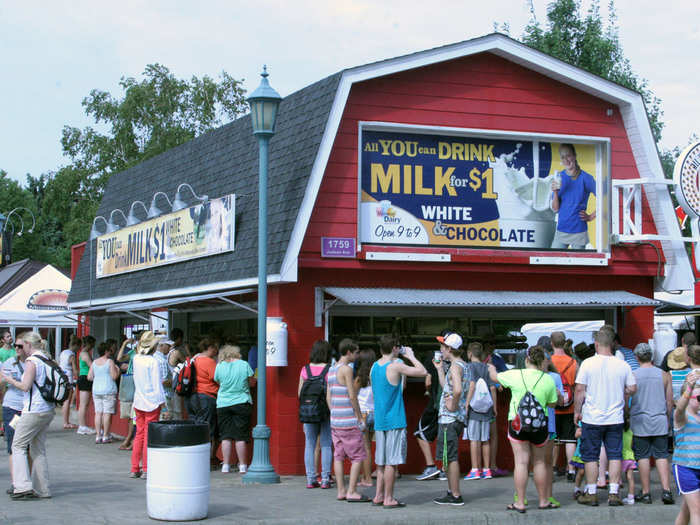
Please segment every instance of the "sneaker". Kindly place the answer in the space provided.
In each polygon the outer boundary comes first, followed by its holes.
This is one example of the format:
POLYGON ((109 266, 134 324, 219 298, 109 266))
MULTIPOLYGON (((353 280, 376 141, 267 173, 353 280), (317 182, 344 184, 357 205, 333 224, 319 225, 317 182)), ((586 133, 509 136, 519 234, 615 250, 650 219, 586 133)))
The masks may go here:
POLYGON ((90 432, 87 431, 89 430, 88 427, 80 426, 79 426, 76 432, 77 434, 82 435, 86 435, 90 432))
POLYGON ((510 475, 510 471, 504 469, 498 468, 496 468, 492 470, 494 477, 505 477, 510 475))
POLYGON ((622 506, 623 504, 622 500, 619 495, 619 494, 614 493, 610 493, 608 497, 608 505, 611 506, 622 506))
POLYGON ((464 504, 463 498, 461 496, 455 497, 448 491, 444 497, 434 499, 433 502, 439 505, 444 505, 463 506, 464 504))
POLYGON ((624 503, 622 504, 627 505, 634 505, 635 503, 635 499, 633 495, 629 495, 621 501, 624 503))
POLYGON ((674 498, 672 492, 669 490, 664 490, 662 493, 662 500, 663 504, 668 505, 674 504, 674 498))
POLYGON ((443 470, 442 469, 439 473, 439 478, 437 478, 441 481, 447 481, 447 475, 445 471, 443 470))
POLYGON ((135 472, 131 472, 129 476, 131 478, 140 478, 141 476, 141 472, 137 471, 135 472))
POLYGON ((567 476, 567 482, 574 482, 575 480, 575 472, 567 472, 566 478, 567 476))
POLYGON ((477 480, 481 478, 481 471, 478 469, 473 468, 470 471, 463 479, 466 480, 477 480))
POLYGON ((482 471, 481 478, 482 479, 492 479, 493 477, 493 473, 491 469, 485 469, 482 471))
POLYGON ((230 473, 230 465, 225 463, 224 463, 221 468, 221 472, 224 473, 230 473))
POLYGON ((583 492, 579 487, 575 487, 573 494, 573 497, 576 501, 579 497, 583 492))
POLYGON ((646 504, 652 504, 652 499, 650 493, 645 493, 647 494, 641 494, 635 495, 635 501, 638 502, 646 504))
POLYGON ((320 486, 318 482, 319 481, 314 480, 310 482, 308 480, 307 483, 306 488, 308 489, 312 489, 317 488, 320 486))
POLYGON ((239 473, 243 474, 247 473, 247 465, 245 464, 240 464, 238 465, 239 473))
POLYGON ((597 494, 589 494, 585 492, 578 497, 577 501, 579 504, 593 506, 599 506, 597 494))
MULTIPOLYGON (((333 486, 332 485, 330 480, 323 480, 320 485, 320 488, 323 489, 329 489, 333 486)), ((309 488, 311 487, 306 487, 309 488)))
POLYGON ((147 472, 145 471, 143 471, 141 477, 142 480, 147 480, 147 472))
POLYGON ((431 466, 427 466, 424 470, 420 475, 415 478, 420 481, 427 480, 431 480, 436 478, 440 476, 440 471, 433 465, 431 466))

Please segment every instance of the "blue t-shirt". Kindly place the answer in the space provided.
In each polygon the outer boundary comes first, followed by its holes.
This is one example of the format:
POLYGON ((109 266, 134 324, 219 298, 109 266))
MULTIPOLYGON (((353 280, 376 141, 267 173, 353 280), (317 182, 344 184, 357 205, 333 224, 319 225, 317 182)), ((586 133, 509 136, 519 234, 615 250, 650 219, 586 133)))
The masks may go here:
POLYGON ((586 210, 589 197, 590 194, 596 195, 596 185, 594 177, 581 169, 579 176, 573 179, 564 171, 560 172, 561 182, 561 187, 559 191, 559 199, 560 205, 558 213, 558 217, 557 230, 564 233, 579 233, 587 231, 587 223, 580 218, 579 213, 586 210))
POLYGON ((238 359, 231 362, 223 361, 216 365, 214 376, 214 380, 220 385, 217 396, 216 404, 217 408, 221 408, 244 403, 252 403, 250 392, 248 378, 255 375, 248 362, 241 359, 238 359))
MULTIPOLYGON (((548 415, 548 433, 556 433, 555 407, 547 407, 548 415)), ((564 389, 560 374, 553 372, 547 372, 554 381, 557 390, 560 394, 564 395, 564 389)))

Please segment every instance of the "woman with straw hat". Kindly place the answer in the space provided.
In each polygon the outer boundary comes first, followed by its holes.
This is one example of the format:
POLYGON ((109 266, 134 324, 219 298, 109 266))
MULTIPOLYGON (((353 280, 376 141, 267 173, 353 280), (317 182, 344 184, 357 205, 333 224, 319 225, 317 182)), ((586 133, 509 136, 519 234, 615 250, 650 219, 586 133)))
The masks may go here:
POLYGON ((158 362, 153 355, 157 346, 158 340, 152 331, 144 331, 141 336, 133 360, 134 397, 133 406, 136 416, 136 433, 133 444, 131 472, 130 477, 135 478, 141 477, 145 478, 147 474, 147 458, 148 426, 150 422, 158 421, 161 410, 165 403, 165 396, 158 362))

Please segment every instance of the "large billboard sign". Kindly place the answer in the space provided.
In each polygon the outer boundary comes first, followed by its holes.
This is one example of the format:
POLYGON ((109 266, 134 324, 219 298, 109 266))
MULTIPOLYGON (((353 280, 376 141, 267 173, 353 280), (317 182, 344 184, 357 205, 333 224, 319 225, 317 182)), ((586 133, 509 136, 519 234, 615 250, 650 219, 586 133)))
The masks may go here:
POLYGON ((180 262, 190 259, 234 251, 234 239, 235 195, 229 195, 171 213, 97 237, 96 276, 100 278, 180 262))
POLYGON ((596 232, 596 199, 603 175, 600 144, 579 142, 572 144, 560 139, 494 137, 469 134, 442 135, 423 132, 362 128, 360 133, 359 234, 361 243, 391 245, 595 250, 598 243, 596 232))

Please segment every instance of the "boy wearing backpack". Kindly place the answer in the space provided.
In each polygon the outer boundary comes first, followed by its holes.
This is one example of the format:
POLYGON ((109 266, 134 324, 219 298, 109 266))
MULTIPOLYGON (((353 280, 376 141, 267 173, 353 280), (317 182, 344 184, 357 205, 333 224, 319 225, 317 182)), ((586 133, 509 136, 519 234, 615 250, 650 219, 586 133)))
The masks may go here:
POLYGON ((469 473, 465 476, 464 480, 489 479, 493 477, 490 462, 490 422, 496 415, 496 409, 494 401, 496 397, 496 387, 490 379, 488 366, 483 362, 487 356, 482 344, 478 342, 471 342, 468 347, 468 357, 470 362, 468 369, 468 391, 466 401, 467 411, 467 424, 464 437, 470 441, 471 463, 472 467, 469 473))

